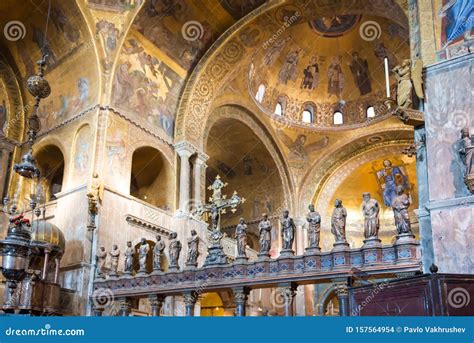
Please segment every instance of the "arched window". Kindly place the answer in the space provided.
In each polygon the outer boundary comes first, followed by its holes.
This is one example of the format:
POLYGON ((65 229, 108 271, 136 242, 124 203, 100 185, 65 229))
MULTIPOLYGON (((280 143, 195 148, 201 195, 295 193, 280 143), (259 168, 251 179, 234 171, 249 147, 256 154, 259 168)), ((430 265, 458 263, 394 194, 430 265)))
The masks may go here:
POLYGON ((277 102, 276 106, 275 107, 274 114, 279 115, 277 116, 282 116, 283 114, 283 107, 281 103, 282 102, 277 102))
POLYGON ((366 114, 367 118, 374 118, 375 116, 375 110, 373 106, 369 106, 366 110, 366 114))
POLYGON ((44 188, 41 195, 43 197, 42 201, 49 201, 55 199, 55 195, 60 192, 61 192, 62 188, 64 172, 64 158, 60 149, 54 145, 47 145, 39 150, 35 155, 35 158, 38 163, 38 166, 41 172, 42 185, 44 188))
POLYGON ((308 124, 314 123, 315 109, 315 105, 311 104, 313 103, 307 103, 309 104, 305 104, 304 107, 302 114, 302 121, 305 123, 310 123, 308 124))
POLYGON ((258 90, 255 97, 258 102, 261 103, 263 100, 265 93, 266 88, 264 84, 260 84, 258 88, 258 90))
POLYGON ((172 190, 169 189, 170 182, 169 181, 172 177, 172 173, 168 164, 159 151, 151 147, 141 147, 134 151, 132 158, 132 166, 130 184, 130 195, 162 209, 167 210, 172 210, 172 190))
POLYGON ((338 111, 335 111, 333 115, 333 124, 336 125, 342 125, 344 122, 343 116, 342 112, 338 111))

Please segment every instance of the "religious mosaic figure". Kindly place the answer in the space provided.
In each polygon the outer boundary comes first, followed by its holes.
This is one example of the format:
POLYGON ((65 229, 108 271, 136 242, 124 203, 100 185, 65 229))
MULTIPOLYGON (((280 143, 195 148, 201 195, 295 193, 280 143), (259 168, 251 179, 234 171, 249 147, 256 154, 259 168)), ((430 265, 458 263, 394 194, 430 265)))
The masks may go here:
POLYGON ((260 245, 260 250, 259 254, 265 255, 269 255, 269 253, 271 246, 271 235, 272 225, 269 219, 267 214, 263 214, 263 217, 258 226, 259 228, 259 233, 260 237, 259 241, 260 245))
POLYGON ((293 244, 295 235, 295 230, 296 228, 293 220, 289 215, 289 211, 285 210, 282 217, 281 222, 281 229, 282 247, 283 251, 287 250, 291 251, 292 249, 293 244))
POLYGON ((117 276, 118 274, 118 268, 120 256, 120 252, 121 253, 117 245, 114 244, 111 252, 109 252, 111 259, 111 267, 110 276, 117 276))
POLYGON ((309 211, 306 219, 308 223, 308 230, 307 234, 308 240, 308 248, 319 248, 320 235, 321 223, 321 217, 319 213, 315 209, 313 203, 308 206, 309 211))
POLYGON ((463 162, 464 166, 464 176, 468 176, 470 174, 474 172, 473 166, 474 154, 474 146, 468 127, 461 129, 461 135, 460 148, 459 152, 463 162))
POLYGON ((244 218, 240 218, 239 224, 236 226, 235 237, 236 241, 237 239, 237 257, 246 257, 247 235, 247 225, 244 220, 244 218))
POLYGON ((199 255, 199 242, 200 240, 198 236, 197 237, 197 233, 194 229, 192 230, 191 231, 191 237, 188 238, 188 252, 187 256, 186 265, 191 266, 196 266, 197 264, 197 259, 199 255))
POLYGON ((405 189, 409 189, 408 179, 401 167, 393 166, 391 160, 383 160, 384 169, 380 170, 376 172, 377 177, 380 181, 383 187, 383 198, 385 206, 390 207, 393 200, 397 194, 396 189, 397 185, 402 185, 405 189))
POLYGON ((362 210, 364 218, 364 235, 365 239, 378 238, 378 233, 380 225, 379 218, 380 207, 378 201, 374 199, 372 199, 370 193, 365 192, 363 196, 362 210))
POLYGON ((368 94, 372 91, 368 67, 368 63, 366 59, 361 58, 357 52, 352 52, 352 60, 349 65, 351 71, 353 75, 354 81, 358 88, 361 96, 368 94))
POLYGON ((333 95, 340 96, 344 88, 345 78, 338 56, 333 56, 327 72, 328 78, 328 83, 327 92, 333 95))
POLYGON ((276 61, 280 55, 286 44, 288 42, 291 40, 291 36, 288 36, 282 39, 279 39, 273 44, 269 47, 268 52, 264 57, 264 62, 266 66, 272 66, 276 61))
POLYGON ((99 277, 104 275, 106 262, 107 257, 107 253, 104 246, 100 246, 99 250, 96 255, 97 271, 97 276, 99 276, 99 277))
POLYGON ((313 90, 317 88, 319 84, 319 67, 317 61, 317 57, 313 56, 310 61, 308 65, 303 71, 303 80, 302 80, 300 88, 303 89, 313 90))
POLYGON ((336 243, 341 242, 346 242, 346 232, 345 234, 346 227, 346 223, 347 213, 346 209, 342 206, 342 200, 336 199, 335 203, 335 207, 331 219, 331 232, 335 237, 336 243))
POLYGON ((135 252, 133 247, 132 246, 132 242, 130 241, 127 242, 127 247, 125 251, 124 269, 124 273, 127 274, 131 274, 132 270, 133 270, 133 256, 135 252))
POLYGON ((411 225, 409 215, 409 207, 411 203, 409 197, 405 193, 403 187, 399 186, 397 188, 398 196, 392 201, 392 208, 394 213, 395 223, 398 235, 405 234, 410 234, 412 233, 411 229, 411 225))
POLYGON ((181 242, 177 239, 177 234, 178 233, 174 232, 170 234, 169 254, 170 262, 170 269, 179 269, 179 265, 178 265, 180 253, 182 248, 181 242))
POLYGON ((290 51, 287 56, 279 73, 279 81, 284 84, 286 85, 289 81, 295 81, 297 73, 297 65, 299 61, 300 53, 301 49, 297 49, 297 50, 290 51))
POLYGON ((156 271, 162 271, 161 263, 161 259, 163 255, 165 248, 165 244, 160 235, 156 235, 156 242, 155 246, 153 250, 153 270, 156 271))
POLYGON ((147 259, 150 248, 145 238, 142 238, 140 244, 138 248, 139 262, 139 272, 141 273, 145 273, 146 269, 147 259))

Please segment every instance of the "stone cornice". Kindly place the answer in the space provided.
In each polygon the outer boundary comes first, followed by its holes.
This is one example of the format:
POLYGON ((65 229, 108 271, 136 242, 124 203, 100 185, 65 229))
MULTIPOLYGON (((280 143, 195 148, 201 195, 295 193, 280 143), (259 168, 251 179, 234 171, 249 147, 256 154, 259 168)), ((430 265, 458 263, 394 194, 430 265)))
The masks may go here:
POLYGON ((128 213, 125 217, 126 221, 130 224, 136 226, 164 235, 167 237, 170 235, 171 231, 163 227, 132 215, 128 213))

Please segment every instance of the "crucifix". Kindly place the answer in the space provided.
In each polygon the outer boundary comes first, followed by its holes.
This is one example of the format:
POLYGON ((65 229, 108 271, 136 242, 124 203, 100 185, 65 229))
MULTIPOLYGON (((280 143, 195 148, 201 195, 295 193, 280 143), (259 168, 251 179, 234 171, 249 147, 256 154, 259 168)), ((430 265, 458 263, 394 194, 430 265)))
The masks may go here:
POLYGON ((235 212, 237 207, 241 204, 245 202, 245 198, 240 198, 235 190, 230 199, 227 199, 227 196, 222 194, 222 189, 228 184, 221 181, 219 174, 212 184, 207 188, 213 191, 212 195, 209 199, 209 203, 198 206, 194 213, 201 217, 202 217, 204 213, 209 213, 211 220, 209 238, 208 254, 205 261, 204 266, 219 264, 228 264, 227 257, 224 252, 222 246, 221 241, 224 235, 221 231, 220 223, 221 215, 226 213, 226 210, 230 208, 231 212, 235 212))

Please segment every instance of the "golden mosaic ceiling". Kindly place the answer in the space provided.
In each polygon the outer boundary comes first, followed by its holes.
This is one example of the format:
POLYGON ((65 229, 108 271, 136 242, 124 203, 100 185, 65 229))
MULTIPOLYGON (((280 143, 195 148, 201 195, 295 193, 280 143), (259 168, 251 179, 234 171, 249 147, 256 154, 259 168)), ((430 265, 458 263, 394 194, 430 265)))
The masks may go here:
MULTIPOLYGON (((296 10, 291 13, 291 7, 285 11, 288 28, 278 31, 254 52, 248 75, 249 93, 261 110, 275 119, 289 121, 294 124, 305 125, 302 112, 309 107, 314 117, 314 122, 306 127, 334 128, 333 113, 339 109, 344 115, 344 126, 367 122, 367 107, 374 106, 376 115, 382 111, 378 103, 385 97, 386 91, 384 68, 384 57, 388 57, 390 66, 394 66, 409 55, 408 31, 396 22, 379 16, 352 14, 328 17, 304 17, 296 10), (279 111, 276 106, 281 106, 279 111)), ((395 87, 396 79, 392 76, 390 82, 393 93, 395 87)))

